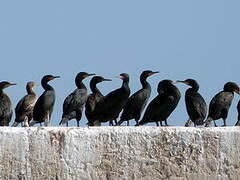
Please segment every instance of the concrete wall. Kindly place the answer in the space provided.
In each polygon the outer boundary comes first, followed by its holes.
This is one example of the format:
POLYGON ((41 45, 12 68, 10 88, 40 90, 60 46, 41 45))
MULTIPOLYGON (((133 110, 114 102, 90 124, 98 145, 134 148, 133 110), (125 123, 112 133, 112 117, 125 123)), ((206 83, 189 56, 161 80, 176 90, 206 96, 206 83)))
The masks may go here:
POLYGON ((39 180, 43 179, 70 180, 89 180, 93 179, 122 180, 128 179, 132 180, 163 179, 212 179, 240 179, 240 127, 212 128, 159 127, 117 127, 67 128, 59 127, 39 128, 35 127, 31 128, 0 128, 0 179, 12 180, 39 180))

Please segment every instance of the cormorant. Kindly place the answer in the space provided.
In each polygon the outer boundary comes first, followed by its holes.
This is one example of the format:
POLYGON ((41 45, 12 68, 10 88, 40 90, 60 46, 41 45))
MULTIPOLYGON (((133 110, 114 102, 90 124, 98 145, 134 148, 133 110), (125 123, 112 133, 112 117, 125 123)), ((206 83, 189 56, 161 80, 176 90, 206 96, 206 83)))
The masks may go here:
POLYGON ((24 122, 24 127, 29 127, 29 123, 31 120, 33 116, 33 109, 35 104, 37 100, 37 96, 33 90, 33 88, 35 85, 35 83, 33 82, 28 82, 26 86, 27 93, 18 103, 15 109, 15 114, 16 116, 14 124, 11 126, 15 127, 19 125, 17 124, 24 122))
POLYGON ((196 80, 192 79, 187 79, 184 81, 177 81, 185 84, 191 86, 191 88, 187 89, 185 93, 185 101, 187 112, 189 116, 189 120, 186 122, 185 126, 190 126, 191 124, 191 122, 193 122, 195 127, 197 126, 195 125, 203 125, 204 121, 205 117, 206 119, 207 109, 207 105, 203 97, 198 93, 199 87, 199 85, 196 80))
POLYGON ((4 89, 13 85, 17 85, 15 83, 11 83, 6 81, 2 81, 1 83, 0 81, 0 126, 9 126, 10 120, 11 122, 12 115, 13 111, 12 113, 11 101, 7 94, 3 92, 3 88, 4 89))
POLYGON ((85 85, 84 85, 82 81, 86 78, 96 74, 89 74, 85 72, 79 72, 75 78, 75 85, 78 87, 72 93, 68 95, 64 101, 63 106, 63 110, 62 119, 58 125, 65 124, 68 126, 68 121, 72 119, 76 119, 77 123, 78 128, 79 127, 79 123, 81 119, 84 106, 87 100, 88 95, 87 94, 87 89, 85 85))
POLYGON ((159 126, 159 121, 162 127, 162 121, 165 121, 165 125, 168 126, 167 119, 174 110, 176 107, 179 101, 181 96, 180 92, 177 87, 173 84, 173 81, 169 80, 163 80, 159 82, 157 90, 158 91, 158 95, 149 103, 142 119, 139 123, 139 125, 143 125, 150 122, 156 122, 156 125, 159 126))
POLYGON ((106 81, 111 81, 110 79, 106 79, 101 76, 95 76, 91 79, 90 84, 90 88, 92 92, 93 93, 88 96, 87 101, 85 107, 85 114, 88 120, 88 125, 91 126, 97 125, 99 124, 95 124, 94 119, 94 110, 96 105, 100 100, 103 96, 99 89, 98 89, 96 85, 101 82, 106 81))
POLYGON ((234 125, 236 126, 240 126, 240 99, 237 106, 238 114, 238 120, 236 124, 234 125))
POLYGON ((240 90, 238 85, 236 83, 232 82, 227 82, 224 86, 223 91, 220 92, 213 97, 210 103, 209 109, 208 116, 207 120, 205 122, 206 126, 210 126, 208 125, 212 122, 210 121, 214 121, 215 128, 217 126, 215 122, 215 120, 217 120, 221 118, 223 119, 223 126, 226 126, 226 120, 230 106, 231 106, 232 100, 234 96, 234 92, 240 94, 240 90))
POLYGON ((122 87, 111 92, 102 98, 97 104, 94 112, 95 116, 95 120, 93 121, 101 123, 102 122, 108 122, 109 120, 110 125, 113 125, 113 119, 115 122, 115 124, 117 124, 116 119, 118 118, 119 114, 126 103, 130 94, 129 81, 129 75, 125 73, 121 73, 123 74, 120 74, 119 78, 123 80, 122 87))
POLYGON ((142 85, 142 88, 133 94, 128 100, 125 106, 121 115, 120 120, 117 124, 117 125, 121 125, 124 121, 127 121, 127 125, 129 126, 129 120, 134 119, 135 119, 137 126, 138 124, 138 122, 141 116, 141 114, 146 105, 151 93, 151 87, 147 80, 148 77, 157 73, 159 72, 155 72, 148 70, 144 71, 143 71, 140 76, 140 81, 142 85))
POLYGON ((33 111, 33 119, 30 123, 30 126, 32 126, 37 123, 44 123, 45 127, 49 125, 55 102, 55 91, 53 87, 48 84, 48 82, 55 79, 56 78, 60 78, 60 76, 46 75, 42 78, 41 83, 41 84, 45 91, 42 94, 38 99, 35 104, 33 111))

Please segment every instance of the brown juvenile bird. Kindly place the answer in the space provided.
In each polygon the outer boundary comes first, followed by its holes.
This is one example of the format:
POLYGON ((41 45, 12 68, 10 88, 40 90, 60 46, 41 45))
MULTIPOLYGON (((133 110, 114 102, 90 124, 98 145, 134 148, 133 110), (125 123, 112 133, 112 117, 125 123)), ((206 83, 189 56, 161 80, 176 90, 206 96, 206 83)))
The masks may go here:
POLYGON ((28 82, 26 86, 27 95, 24 96, 18 103, 15 109, 15 116, 16 116, 14 124, 11 126, 16 127, 17 127, 19 123, 23 123, 24 121, 24 127, 29 127, 29 123, 31 120, 33 116, 33 109, 35 104, 37 100, 37 96, 33 90, 33 88, 35 85, 35 83, 33 82, 28 82))
POLYGON ((2 81, 1 83, 0 81, 0 126, 9 126, 10 121, 11 121, 13 111, 12 113, 12 106, 11 108, 12 104, 11 101, 7 94, 3 92, 3 89, 7 88, 13 85, 17 85, 15 83, 11 83, 6 81, 2 81))

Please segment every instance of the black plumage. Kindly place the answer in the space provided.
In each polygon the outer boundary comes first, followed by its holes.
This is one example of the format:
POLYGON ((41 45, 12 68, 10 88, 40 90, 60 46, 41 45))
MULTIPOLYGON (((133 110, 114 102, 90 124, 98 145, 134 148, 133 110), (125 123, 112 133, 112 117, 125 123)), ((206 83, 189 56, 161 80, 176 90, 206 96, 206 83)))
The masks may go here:
POLYGON ((90 88, 92 92, 89 96, 88 95, 87 101, 85 105, 85 114, 88 120, 88 125, 90 126, 94 126, 99 124, 95 124, 94 120, 95 118, 94 110, 96 105, 100 100, 103 96, 99 89, 97 88, 97 84, 104 81, 111 81, 110 79, 106 79, 101 76, 95 76, 91 79, 90 84, 90 88))
POLYGON ((48 84, 48 82, 55 79, 56 78, 60 78, 60 76, 46 75, 42 78, 41 83, 41 84, 45 91, 42 94, 38 99, 35 104, 33 111, 33 119, 30 123, 30 126, 32 126, 37 123, 44 123, 45 126, 48 126, 50 122, 51 117, 53 110, 55 102, 55 91, 53 87, 48 84))
POLYGON ((143 125, 150 122, 156 122, 156 125, 159 126, 159 121, 162 127, 162 121, 164 121, 166 126, 168 126, 167 119, 174 110, 176 108, 181 96, 180 92, 177 87, 173 84, 173 81, 169 80, 163 80, 159 82, 157 90, 158 91, 158 95, 149 103, 142 119, 139 123, 139 125, 143 125))
POLYGON ((95 116, 95 120, 94 121, 99 123, 106 122, 110 122, 110 125, 113 125, 113 120, 115 121, 115 125, 117 123, 116 121, 122 109, 126 103, 130 94, 129 81, 129 75, 125 73, 121 73, 123 74, 120 74, 119 78, 123 80, 122 87, 111 92, 102 98, 97 104, 94 112, 95 116))
POLYGON ((33 90, 33 88, 35 85, 35 83, 33 82, 28 82, 26 86, 27 95, 24 96, 18 103, 15 109, 15 114, 16 116, 14 124, 11 126, 15 127, 18 126, 19 123, 23 123, 24 121, 24 127, 28 127, 31 120, 33 116, 33 109, 35 104, 37 100, 37 96, 33 90))
POLYGON ((234 96, 234 92, 240 94, 240 90, 239 87, 236 83, 232 82, 227 82, 224 86, 223 91, 220 92, 213 97, 210 103, 209 108, 208 117, 205 123, 207 127, 208 126, 209 126, 212 121, 214 121, 214 125, 217 126, 215 122, 215 120, 217 120, 221 118, 223 119, 223 126, 226 126, 226 121, 228 114, 229 109, 231 105, 234 96))
POLYGON ((63 110, 62 119, 58 125, 65 124, 68 126, 68 121, 72 119, 76 119, 78 128, 80 124, 79 123, 82 117, 82 113, 88 96, 87 93, 87 89, 85 85, 84 85, 82 81, 86 78, 96 74, 89 74, 85 72, 79 72, 75 78, 75 85, 78 87, 72 93, 68 95, 64 101, 63 106, 63 110))
POLYGON ((121 125, 124 121, 127 121, 127 125, 129 125, 129 120, 134 119, 135 119, 137 125, 141 115, 141 114, 146 105, 151 93, 151 87, 149 83, 147 82, 147 78, 152 75, 157 73, 159 72, 155 72, 148 70, 144 71, 143 71, 140 76, 140 80, 142 87, 142 88, 129 97, 127 102, 125 106, 121 115, 120 120, 117 124, 117 125, 121 125))
POLYGON ((12 113, 12 104, 10 99, 7 94, 3 92, 3 88, 4 89, 13 85, 17 85, 15 83, 11 83, 6 81, 2 81, 1 83, 0 81, 0 126, 9 126, 10 121, 11 121, 13 111, 12 113))
POLYGON ((237 106, 238 114, 238 119, 236 124, 234 125, 236 126, 240 126, 240 99, 237 106))
POLYGON ((199 125, 203 125, 204 121, 205 117, 206 119, 207 109, 207 105, 203 97, 198 93, 199 87, 199 85, 196 80, 192 79, 187 79, 184 81, 177 81, 185 84, 191 86, 191 88, 187 89, 185 93, 185 103, 188 115, 189 115, 189 119, 186 123, 185 126, 190 126, 193 121, 194 125, 194 126, 199 125))

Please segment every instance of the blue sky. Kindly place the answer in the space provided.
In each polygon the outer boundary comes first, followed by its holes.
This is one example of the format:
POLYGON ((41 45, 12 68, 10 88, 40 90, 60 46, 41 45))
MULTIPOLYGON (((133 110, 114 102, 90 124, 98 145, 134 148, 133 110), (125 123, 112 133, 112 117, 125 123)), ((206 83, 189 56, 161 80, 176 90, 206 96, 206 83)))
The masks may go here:
MULTIPOLYGON (((24 0, 16 1, 0 1, 0 55, 1 65, 0 80, 7 80, 19 84, 6 90, 12 101, 14 108, 20 98, 25 95, 25 86, 27 81, 36 81, 39 86, 35 88, 38 95, 42 93, 40 82, 43 75, 48 74, 60 75, 62 78, 50 83, 56 90, 57 98, 51 124, 56 126, 60 120, 62 112, 62 104, 66 96, 75 89, 74 80, 76 74, 81 71, 85 71, 111 78, 123 72, 129 73, 132 93, 140 88, 139 75, 143 70, 150 69, 161 73, 148 79, 152 86, 151 99, 156 96, 156 87, 159 81, 164 79, 181 80, 192 77, 200 83, 200 92, 209 104, 212 97, 223 88, 224 83, 228 81, 234 81, 239 84, 240 50, 240 26, 239 21, 240 13, 239 9, 240 1, 210 0, 212 1, 176 0, 169 1, 159 0, 146 1, 142 0, 102 1, 83 1, 79 0, 73 1, 46 0, 36 1, 24 0)), ((187 87, 182 84, 177 84, 183 96, 178 106, 167 122, 171 125, 183 125, 187 119, 184 101, 184 94, 187 87)), ((112 82, 105 82, 99 85, 100 90, 105 94, 119 87, 122 82, 114 77, 112 82)), ((237 115, 236 104, 240 97, 236 94, 226 123, 231 125, 236 122, 237 115)), ((82 120, 81 125, 86 125, 85 115, 82 120)), ((85 81, 88 87, 90 78, 85 81)), ((75 121, 70 124, 75 126, 75 121)))

